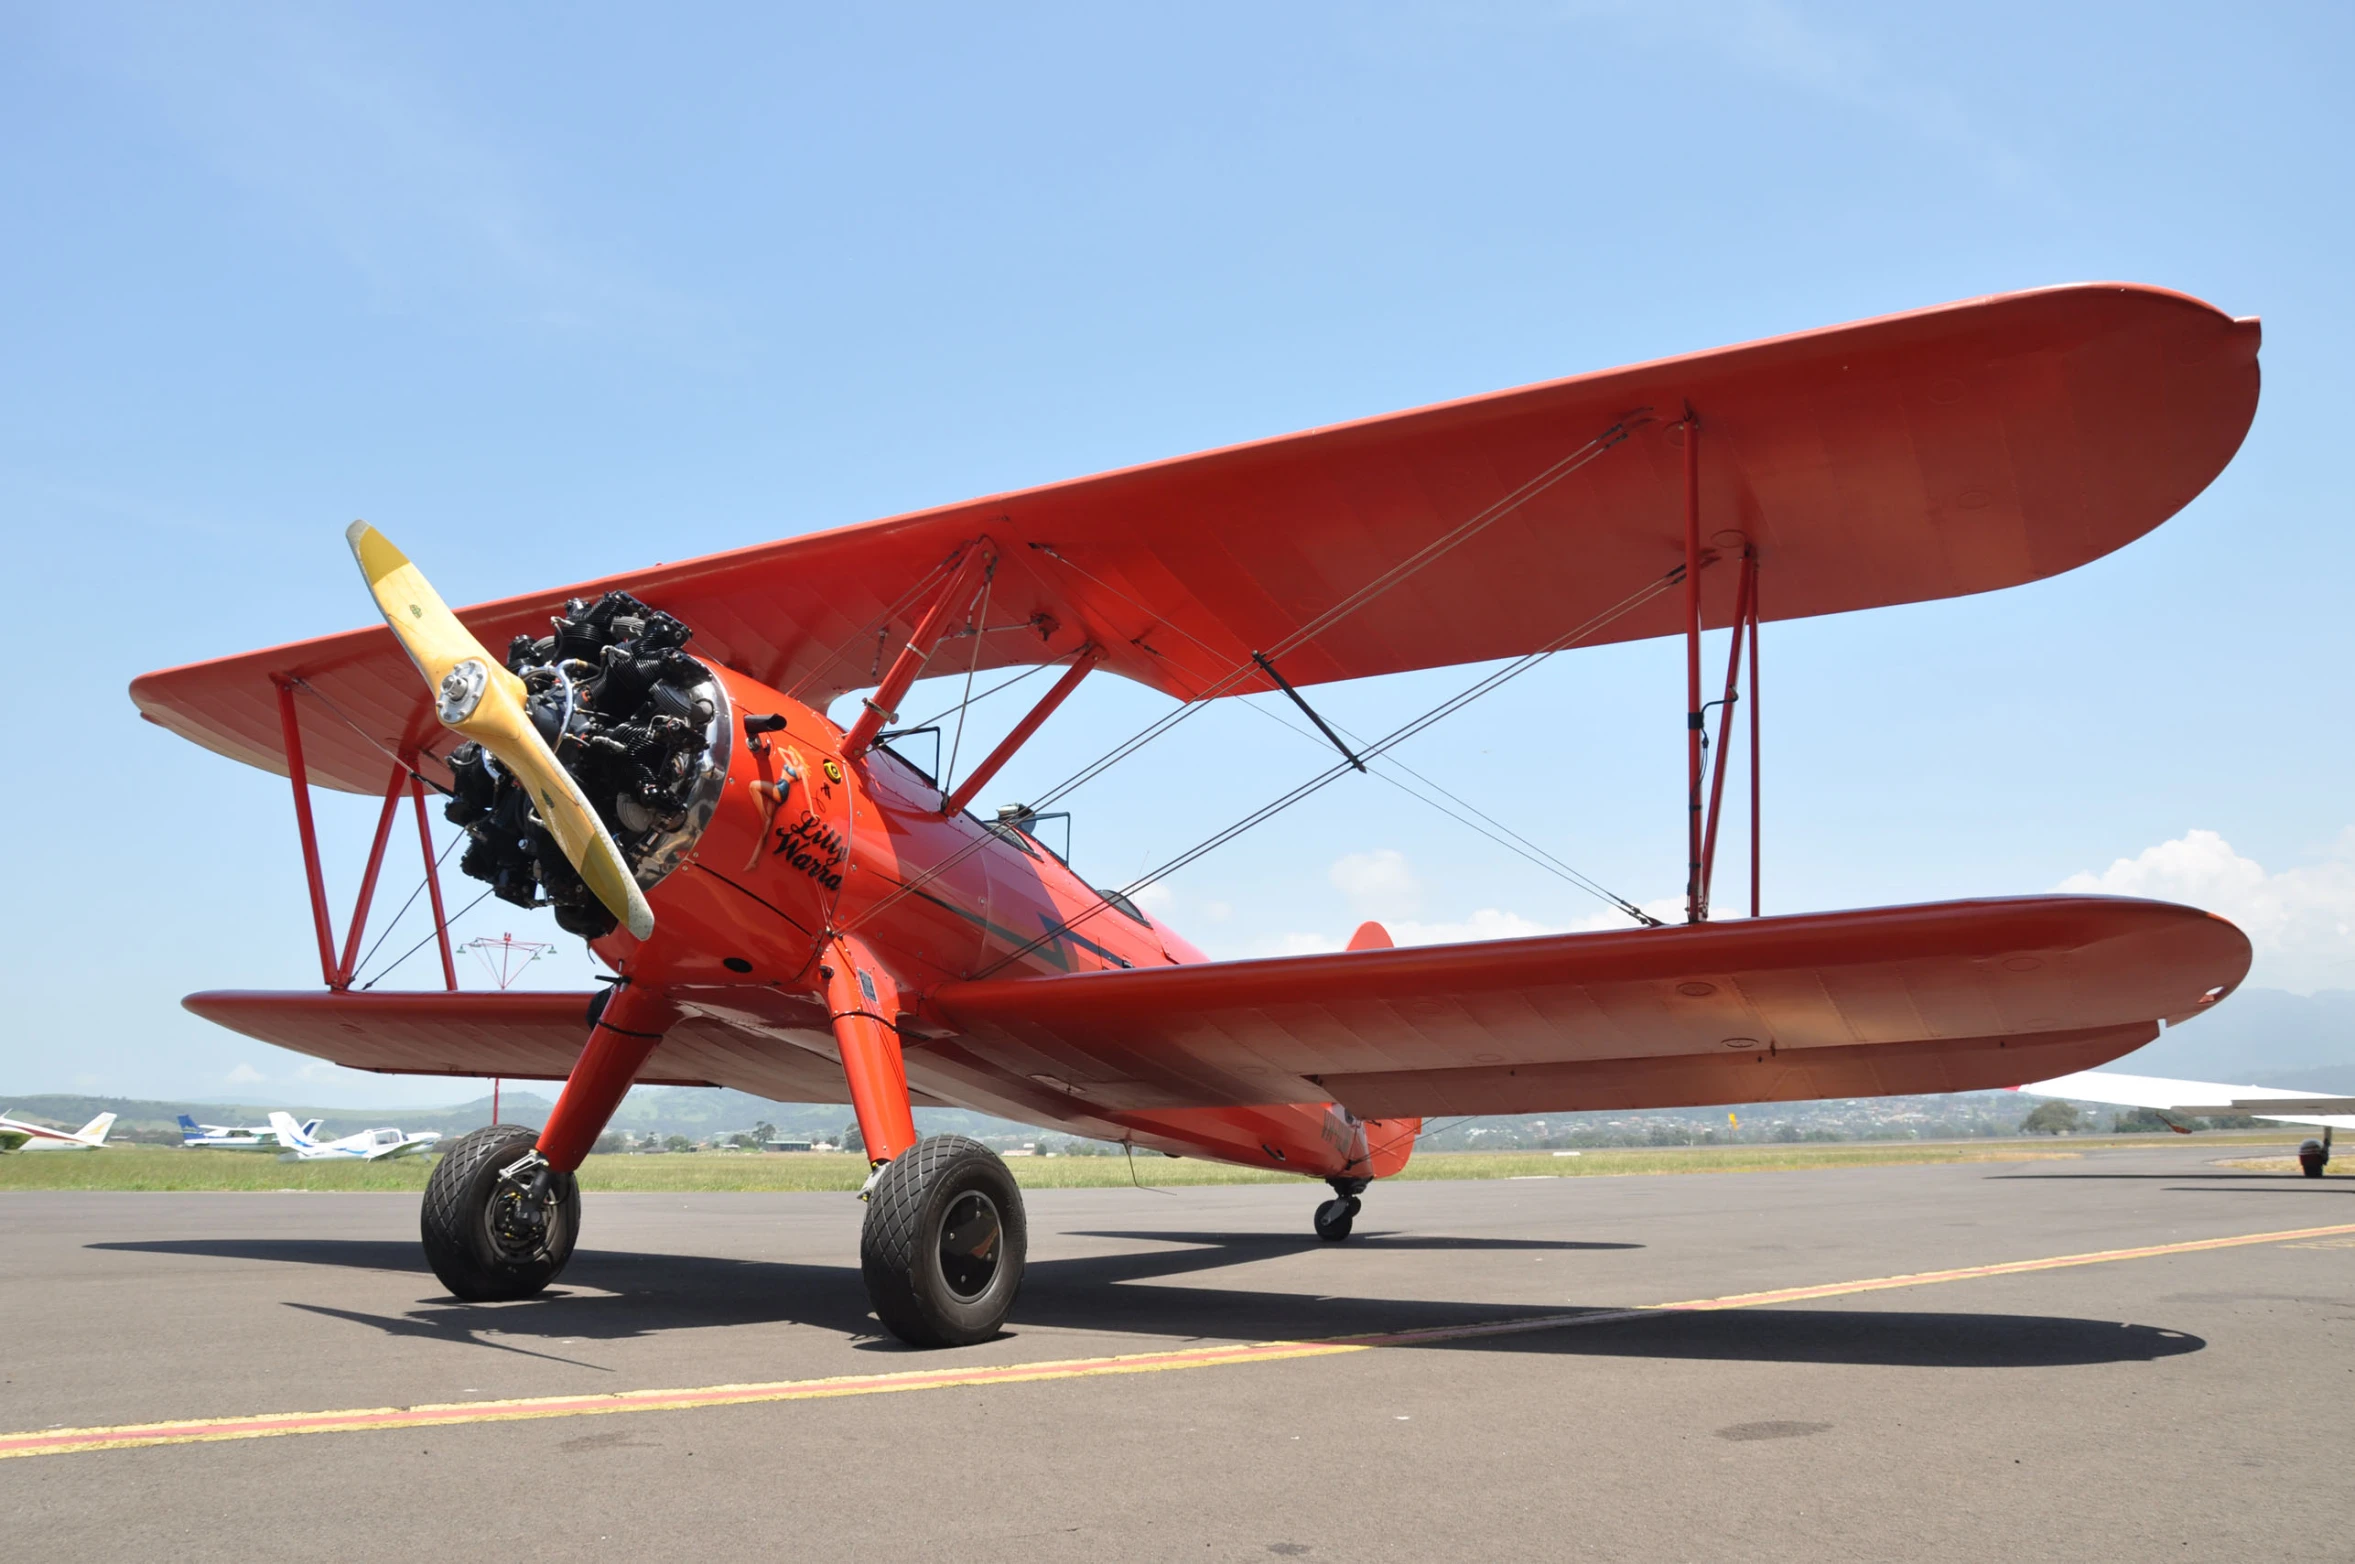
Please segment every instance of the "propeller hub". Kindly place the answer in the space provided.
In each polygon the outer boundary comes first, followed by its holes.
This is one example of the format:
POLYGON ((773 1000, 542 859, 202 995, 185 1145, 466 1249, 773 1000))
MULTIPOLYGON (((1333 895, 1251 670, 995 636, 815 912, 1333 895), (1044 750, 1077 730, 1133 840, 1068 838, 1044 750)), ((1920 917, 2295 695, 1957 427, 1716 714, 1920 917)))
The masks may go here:
POLYGON ((444 725, 455 727, 473 715, 488 684, 489 670, 482 660, 467 658, 454 665, 442 679, 438 689, 437 716, 444 725))

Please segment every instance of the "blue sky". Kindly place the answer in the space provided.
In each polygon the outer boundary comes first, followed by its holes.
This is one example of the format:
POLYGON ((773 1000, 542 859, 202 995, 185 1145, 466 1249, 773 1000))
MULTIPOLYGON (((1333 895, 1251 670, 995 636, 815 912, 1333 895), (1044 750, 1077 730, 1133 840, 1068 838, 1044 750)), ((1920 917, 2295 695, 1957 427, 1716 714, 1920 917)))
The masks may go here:
MULTIPOLYGON (((1755 4, 1127 7, 556 9, 115 6, 83 2, 0 11, 1 514, 11 548, 18 700, 3 789, 16 872, 4 930, 18 1010, 0 1043, 0 1088, 387 1102, 471 1094, 473 1086, 355 1078, 243 1041, 177 1010, 189 989, 316 982, 285 786, 139 724, 122 691, 138 671, 367 622, 340 527, 375 520, 461 602, 1353 416, 2001 289, 2103 277, 2167 284, 2266 321, 2264 404, 2244 451, 2210 492, 2148 540, 2064 578, 1996 596, 1768 628, 1768 911, 2097 884, 2197 901, 2242 919, 2261 944, 2257 983, 2355 988, 2345 559, 2351 34, 2343 7, 1755 4)), ((1681 886, 1681 660, 1657 643, 1564 657, 1423 739, 1405 758, 1620 892, 1653 901, 1681 886)), ((1581 925, 1594 900, 1372 784, 1341 786, 1159 888, 1165 913, 1216 955, 1316 948, 1373 914, 1433 936, 1581 925)), ((1322 765, 1316 752, 1240 708, 1203 719, 1076 799, 1079 866, 1121 882, 1322 765), (1266 754, 1256 776, 1216 761, 1227 742, 1266 754)), ((1151 696, 1095 680, 993 792, 1023 797, 1158 708, 1151 696)), ((1364 729, 1468 679, 1463 669, 1329 691, 1319 702, 1364 729)), ((350 890, 368 805, 325 812, 339 905, 350 890)), ((569 942, 532 979, 577 985, 588 967, 569 942)), ((463 932, 555 938, 502 908, 463 932)))

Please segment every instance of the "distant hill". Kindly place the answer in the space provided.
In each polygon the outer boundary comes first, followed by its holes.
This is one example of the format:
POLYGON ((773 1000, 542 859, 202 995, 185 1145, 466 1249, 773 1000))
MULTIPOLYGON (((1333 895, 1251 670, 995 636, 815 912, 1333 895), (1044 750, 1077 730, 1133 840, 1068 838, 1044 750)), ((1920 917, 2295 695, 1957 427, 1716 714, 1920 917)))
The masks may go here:
POLYGON ((2320 1092, 2355 1094, 2355 991, 2327 990, 2308 996, 2254 987, 2231 995, 2210 1013, 2165 1032, 2159 1039, 2107 1068, 2151 1075, 2215 1080, 2237 1084, 2277 1085, 2320 1092))
MULTIPOLYGON (((0 1111, 77 1128, 103 1111, 118 1114, 114 1136, 179 1139, 178 1115, 184 1113, 202 1123, 261 1125, 271 1111, 283 1109, 299 1121, 320 1118, 322 1136, 332 1138, 383 1125, 453 1136, 491 1123, 490 1094, 456 1106, 356 1110, 287 1104, 231 1104, 50 1094, 0 1098, 0 1111)), ((780 1104, 729 1089, 650 1086, 633 1091, 613 1119, 613 1127, 636 1136, 677 1134, 699 1139, 712 1134, 743 1131, 765 1122, 788 1134, 832 1138, 854 1119, 848 1105, 780 1104)), ((1011 1121, 962 1110, 917 1109, 919 1130, 997 1138, 1038 1133, 1011 1121)), ((502 1120, 538 1127, 553 1109, 553 1099, 528 1089, 506 1088, 499 1096, 502 1120)))

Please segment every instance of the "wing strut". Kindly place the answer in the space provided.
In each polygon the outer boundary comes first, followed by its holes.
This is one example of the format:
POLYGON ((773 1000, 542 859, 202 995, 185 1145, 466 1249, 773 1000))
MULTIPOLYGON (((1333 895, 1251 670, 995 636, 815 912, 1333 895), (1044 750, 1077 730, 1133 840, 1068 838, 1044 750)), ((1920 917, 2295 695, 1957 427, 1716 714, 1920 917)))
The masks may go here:
POLYGON ((1701 697, 1701 651, 1702 617, 1700 578, 1702 566, 1699 525, 1699 420, 1688 403, 1683 424, 1685 496, 1684 517, 1685 566, 1683 575, 1687 678, 1688 857, 1687 923, 1697 923, 1705 919, 1703 856, 1704 826, 1702 796, 1704 725, 1701 697))
MULTIPOLYGON (((1722 812, 1734 708, 1740 701, 1739 685, 1746 630, 1754 633, 1755 549, 1745 545, 1737 591, 1737 602, 1723 693, 1719 702, 1719 721, 1702 848, 1701 909, 1705 917, 1710 907, 1715 857, 1722 812)), ((1755 905, 1756 823, 1754 806, 1752 828, 1753 868, 1753 916, 1757 915, 1755 905)), ((1753 773, 1755 769, 1755 729, 1753 725, 1753 773)))
POLYGON ((844 740, 841 753, 844 761, 854 761, 864 754, 887 723, 897 721, 896 707, 925 666, 947 626, 950 614, 964 603, 976 571, 994 572, 995 550, 984 540, 968 548, 872 696, 863 701, 864 708, 844 740))
POLYGON ((1361 773, 1367 772, 1366 765, 1278 671, 1271 660, 1261 652, 1252 651, 1252 658, 1268 676, 1354 768, 1361 773))
POLYGON ((1688 852, 1687 923, 1708 920, 1735 705, 1740 702, 1745 642, 1749 658, 1750 830, 1750 916, 1760 916, 1760 722, 1757 698, 1759 561, 1755 544, 1743 539, 1727 666, 1720 706, 1715 758, 1707 765, 1709 745, 1701 686, 1703 619, 1700 586, 1702 570, 1722 557, 1714 550, 1704 554, 1700 541, 1699 418, 1688 403, 1683 420, 1673 427, 1683 434, 1685 494, 1685 562, 1683 570, 1687 700, 1688 852))
POLYGON ((396 755, 340 957, 335 948, 332 916, 328 907, 295 695, 299 679, 279 677, 276 682, 280 720, 323 980, 329 989, 339 992, 350 990, 361 962, 374 954, 372 946, 364 957, 361 946, 390 837, 404 792, 413 802, 433 920, 447 991, 457 991, 458 985, 425 801, 426 784, 411 755, 396 755))
POLYGON ((1104 656, 1103 650, 1092 642, 1082 648, 1070 668, 973 771, 945 800, 941 812, 945 817, 959 813, 1075 689, 1104 656))
POLYGON ((392 829, 404 791, 413 792, 448 989, 457 987, 441 905, 423 799, 423 782, 410 757, 395 756, 340 959, 336 953, 310 796, 309 778, 302 747, 299 717, 295 703, 295 680, 276 680, 281 723, 323 979, 328 988, 339 992, 351 988, 360 958, 361 945, 392 829))

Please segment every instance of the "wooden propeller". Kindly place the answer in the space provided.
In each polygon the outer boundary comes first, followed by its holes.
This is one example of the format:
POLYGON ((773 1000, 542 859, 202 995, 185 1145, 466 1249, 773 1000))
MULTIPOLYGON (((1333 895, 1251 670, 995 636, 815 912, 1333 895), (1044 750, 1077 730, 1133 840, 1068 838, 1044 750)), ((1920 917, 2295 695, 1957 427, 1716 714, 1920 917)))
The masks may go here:
POLYGON ((635 937, 643 940, 652 933, 655 918, 630 868, 597 813, 530 720, 524 684, 467 629, 404 553, 366 522, 354 522, 346 536, 381 613, 436 697, 437 715, 445 726, 482 746, 524 786, 539 817, 593 893, 635 937))

